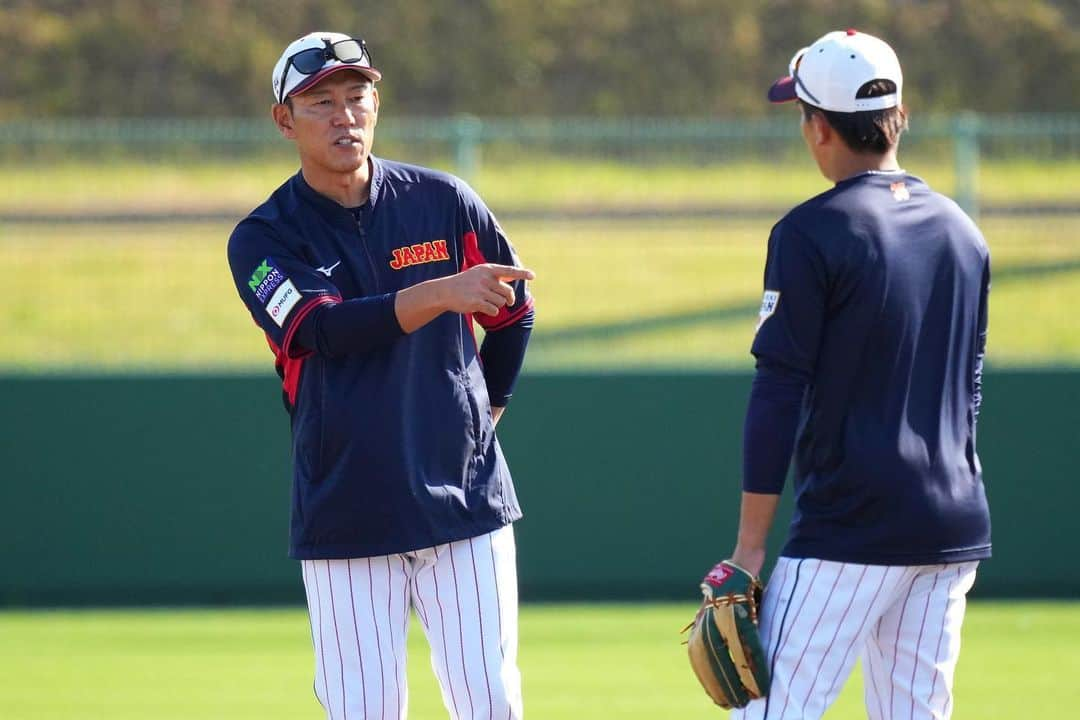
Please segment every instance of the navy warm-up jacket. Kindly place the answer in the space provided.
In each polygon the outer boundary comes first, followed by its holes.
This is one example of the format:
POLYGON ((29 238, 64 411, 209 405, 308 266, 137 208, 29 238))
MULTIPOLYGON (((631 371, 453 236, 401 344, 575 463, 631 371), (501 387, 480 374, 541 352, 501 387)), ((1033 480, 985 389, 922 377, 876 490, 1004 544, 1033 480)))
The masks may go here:
MULTIPOLYGON (((298 172, 237 226, 228 243, 229 262, 239 294, 270 342, 291 418, 294 477, 290 555, 300 559, 363 557, 420 549, 489 532, 519 518, 521 513, 508 469, 494 431, 488 387, 471 317, 448 312, 411 334, 402 333, 393 310, 394 292, 426 280, 448 276, 485 261, 517 266, 516 254, 493 216, 469 186, 451 175, 372 157, 370 198, 363 207, 348 209, 312 189, 298 172), (351 337, 338 326, 336 344, 326 341, 331 308, 351 308, 369 337, 351 337)), ((516 302, 493 317, 476 315, 492 339, 503 330, 531 324, 532 302, 523 280, 515 283, 516 302)), ((513 380, 494 390, 504 406, 513 380)))

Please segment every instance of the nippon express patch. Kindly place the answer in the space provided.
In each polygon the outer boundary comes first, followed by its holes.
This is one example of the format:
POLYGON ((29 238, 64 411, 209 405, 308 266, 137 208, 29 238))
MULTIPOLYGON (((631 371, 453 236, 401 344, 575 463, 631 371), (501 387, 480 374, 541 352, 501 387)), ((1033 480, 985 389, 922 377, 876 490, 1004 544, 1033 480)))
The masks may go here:
POLYGON ((270 258, 266 258, 254 270, 248 282, 248 286, 256 296, 260 303, 266 303, 275 291, 286 279, 283 273, 274 264, 270 258))

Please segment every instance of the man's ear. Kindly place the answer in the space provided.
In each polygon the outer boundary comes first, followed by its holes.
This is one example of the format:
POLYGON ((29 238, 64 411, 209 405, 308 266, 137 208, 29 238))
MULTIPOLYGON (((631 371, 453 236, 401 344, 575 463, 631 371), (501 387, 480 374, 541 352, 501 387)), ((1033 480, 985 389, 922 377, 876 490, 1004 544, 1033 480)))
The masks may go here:
POLYGON ((810 135, 814 144, 818 146, 823 146, 828 144, 833 139, 835 132, 821 113, 814 112, 810 118, 810 135))
POLYGON ((282 103, 274 103, 271 109, 272 118, 275 124, 282 136, 288 139, 295 139, 296 135, 293 125, 293 119, 292 112, 286 104, 282 103))

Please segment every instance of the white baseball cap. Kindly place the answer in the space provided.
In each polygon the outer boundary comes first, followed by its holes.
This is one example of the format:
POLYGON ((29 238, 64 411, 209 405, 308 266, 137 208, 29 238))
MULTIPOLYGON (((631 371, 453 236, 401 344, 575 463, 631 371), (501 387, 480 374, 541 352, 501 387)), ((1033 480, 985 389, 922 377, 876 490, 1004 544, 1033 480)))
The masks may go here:
POLYGON ((375 82, 381 80, 381 73, 371 65, 370 55, 363 40, 339 33, 327 32, 312 32, 292 42, 284 51, 274 67, 272 78, 274 101, 283 102, 285 98, 301 93, 312 87, 325 77, 339 70, 353 70, 359 72, 375 82))
POLYGON ((890 46, 878 38, 852 29, 827 33, 810 46, 799 50, 793 57, 789 65, 789 75, 776 81, 769 90, 768 97, 771 102, 778 103, 798 99, 810 105, 826 110, 847 113, 886 109, 901 104, 902 74, 898 58, 890 46), (874 80, 889 80, 896 84, 896 92, 869 98, 857 98, 856 94, 863 85, 874 80))

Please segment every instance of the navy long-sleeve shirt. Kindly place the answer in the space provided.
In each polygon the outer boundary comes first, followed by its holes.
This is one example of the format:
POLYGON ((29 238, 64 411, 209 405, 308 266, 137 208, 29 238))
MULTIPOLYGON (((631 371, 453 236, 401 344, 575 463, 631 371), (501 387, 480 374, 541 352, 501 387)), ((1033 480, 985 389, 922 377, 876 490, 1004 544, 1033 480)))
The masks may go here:
POLYGON ((796 509, 784 555, 872 564, 909 565, 982 559, 990 555, 990 519, 975 442, 976 419, 981 401, 981 370, 986 341, 989 253, 980 232, 954 203, 931 190, 918 178, 901 173, 867 173, 844 181, 791 211, 772 229, 764 280, 765 294, 752 350, 759 362, 746 419, 744 490, 778 494, 793 453, 796 509))

